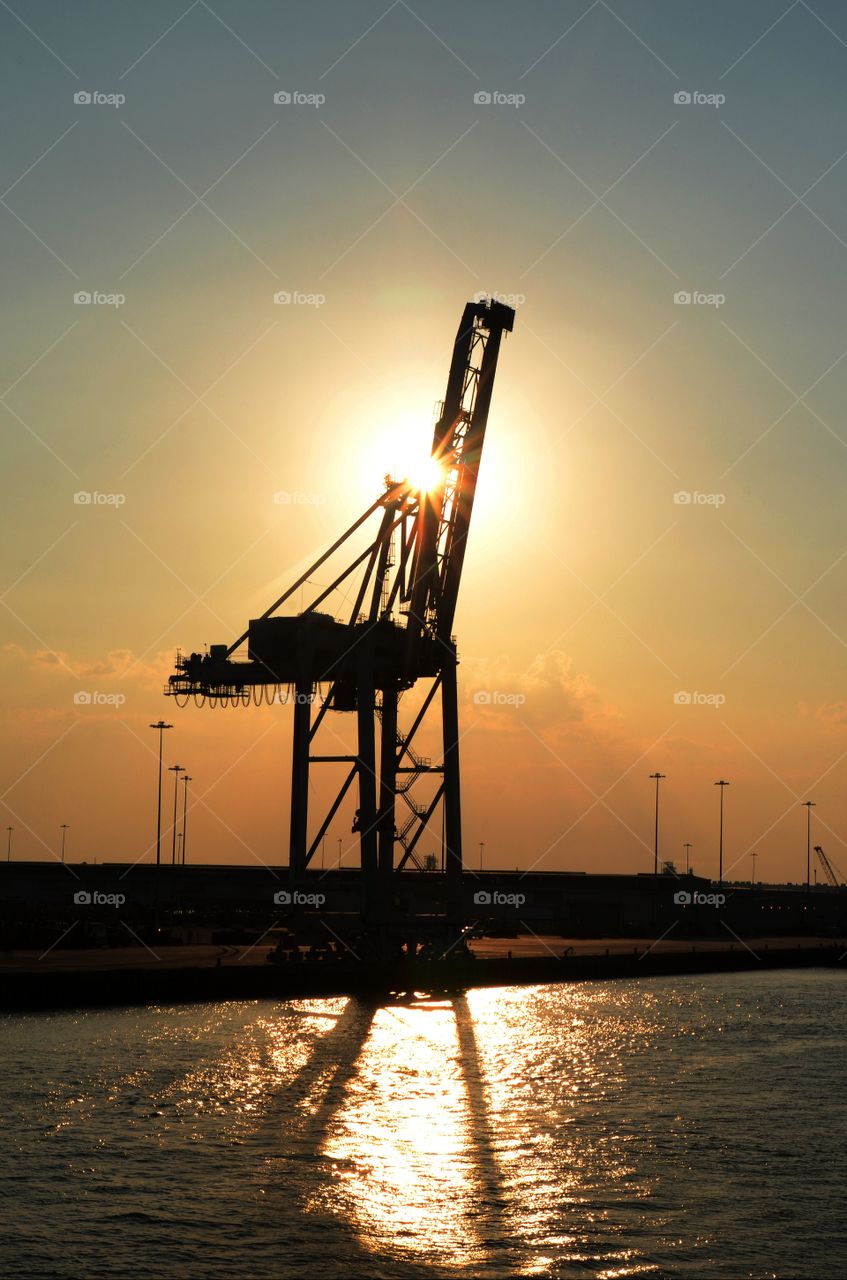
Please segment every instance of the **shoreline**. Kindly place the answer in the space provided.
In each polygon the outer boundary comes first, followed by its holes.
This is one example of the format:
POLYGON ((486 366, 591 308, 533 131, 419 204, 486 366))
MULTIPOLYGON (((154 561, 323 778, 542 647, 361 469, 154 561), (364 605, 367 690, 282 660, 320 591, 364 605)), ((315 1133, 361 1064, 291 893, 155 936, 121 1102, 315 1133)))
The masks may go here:
POLYGON ((777 970, 847 967, 847 952, 842 941, 775 942, 770 940, 756 948, 745 945, 708 949, 696 942, 687 950, 633 949, 633 953, 554 955, 403 964, 389 977, 383 964, 360 962, 303 962, 277 966, 269 963, 180 966, 7 971, 0 986, 0 1010, 7 1013, 246 1000, 347 997, 386 998, 400 993, 453 991, 473 988, 777 970))

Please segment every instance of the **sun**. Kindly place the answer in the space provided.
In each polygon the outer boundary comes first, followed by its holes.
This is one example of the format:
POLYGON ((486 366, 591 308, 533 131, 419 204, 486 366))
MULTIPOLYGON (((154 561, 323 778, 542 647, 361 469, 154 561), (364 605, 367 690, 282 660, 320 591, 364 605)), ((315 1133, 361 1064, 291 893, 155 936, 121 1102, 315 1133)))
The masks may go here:
POLYGON ((434 421, 431 408, 422 396, 416 397, 412 391, 407 392, 408 403, 403 402, 402 387, 382 391, 377 408, 356 422, 349 443, 356 456, 341 464, 365 495, 378 488, 386 475, 397 481, 407 480, 412 488, 418 493, 432 493, 444 482, 445 470, 431 455, 434 430, 434 421))
POLYGON ((431 456, 417 459, 411 459, 405 470, 404 477, 416 492, 431 494, 441 487, 445 479, 445 469, 443 464, 437 459, 431 456))

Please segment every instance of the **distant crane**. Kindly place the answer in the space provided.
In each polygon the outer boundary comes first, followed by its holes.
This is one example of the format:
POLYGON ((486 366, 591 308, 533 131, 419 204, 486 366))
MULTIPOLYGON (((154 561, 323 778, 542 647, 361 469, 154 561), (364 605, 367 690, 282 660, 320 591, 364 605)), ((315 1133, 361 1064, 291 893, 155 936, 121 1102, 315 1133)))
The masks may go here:
POLYGON ((838 887, 843 883, 839 878, 841 873, 836 874, 837 870, 820 845, 814 845, 814 852, 817 854, 825 875, 830 884, 834 887, 838 887))
POLYGON ((431 453, 436 481, 429 490, 416 488, 409 479, 385 477, 385 491, 233 644, 213 644, 207 653, 177 654, 176 669, 164 691, 183 706, 188 700, 243 704, 289 700, 293 689, 293 745, 288 871, 293 889, 301 880, 354 781, 358 802, 354 823, 365 890, 365 913, 372 924, 390 919, 395 873, 428 865, 416 856, 417 843, 442 804, 446 878, 452 903, 458 903, 463 867, 462 854, 456 642, 453 625, 502 335, 513 330, 515 310, 491 298, 466 304, 455 340, 444 401, 436 420, 431 453), (276 615, 372 517, 380 516, 377 534, 300 613, 276 615), (356 715, 356 753, 315 754, 312 741, 328 713, 356 715), (310 838, 310 765, 346 764, 346 775, 310 838), (438 764, 415 750, 412 744, 439 694, 442 756, 438 764), (407 732, 398 727, 398 700, 421 679, 430 684, 407 732), (320 608, 342 586, 356 593, 348 614, 342 620, 320 608), (247 640, 247 661, 232 659, 247 640))

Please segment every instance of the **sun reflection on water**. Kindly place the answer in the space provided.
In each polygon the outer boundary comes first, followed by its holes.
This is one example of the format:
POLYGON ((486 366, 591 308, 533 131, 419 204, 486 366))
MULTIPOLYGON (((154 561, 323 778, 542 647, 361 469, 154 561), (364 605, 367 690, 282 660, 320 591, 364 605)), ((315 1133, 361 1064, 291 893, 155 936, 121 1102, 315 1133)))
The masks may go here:
POLYGON ((615 1248, 622 1202, 646 1196, 628 1150, 637 1133, 597 1122, 608 1102, 618 1096, 623 1080, 622 1049, 638 1042, 645 1049, 649 1040, 645 1020, 628 999, 596 1016, 596 993, 575 987, 559 989, 556 1021, 551 1020, 549 990, 539 1006, 533 990, 481 990, 447 1000, 417 1000, 375 1008, 322 1135, 320 1150, 327 1175, 309 1197, 307 1209, 346 1221, 362 1249, 379 1255, 438 1262, 441 1269, 467 1269, 509 1260, 511 1275, 544 1275, 564 1256, 608 1277, 651 1274, 653 1267, 630 1247, 615 1248))
MULTIPOLYGON (((565 1261, 607 1278, 652 1274, 655 1268, 632 1243, 632 1211, 652 1197, 642 1158, 650 1143, 649 1122, 631 1091, 636 1060, 650 1074, 650 1049, 662 1021, 648 994, 621 985, 613 990, 584 987, 483 989, 447 998, 411 997, 381 1004, 346 999, 289 1001, 264 1010, 244 1008, 239 1032, 215 1031, 215 1016, 193 1028, 195 1043, 209 1050, 194 1062, 180 1018, 162 1027, 144 1070, 149 1076, 168 1037, 182 1044, 187 1066, 148 1091, 142 1081, 138 1099, 155 1097, 137 1120, 154 1144, 170 1149, 177 1142, 247 1149, 261 1158, 268 1210, 287 1216, 294 1206, 312 1231, 332 1230, 361 1268, 379 1260, 451 1274, 547 1276, 565 1261)), ((133 1096, 133 1081, 122 1081, 124 1103, 133 1096)), ((661 1228, 662 1218, 654 1213, 649 1230, 661 1228)))
POLYGON ((376 1248, 447 1255, 457 1267, 463 1264, 467 1249, 467 1225, 474 1215, 476 1190, 469 1136, 471 1122, 460 1060, 454 1012, 449 1004, 384 1007, 376 1010, 358 1065, 323 1152, 331 1163, 334 1180, 331 1196, 337 1209, 352 1220, 361 1239, 376 1248))

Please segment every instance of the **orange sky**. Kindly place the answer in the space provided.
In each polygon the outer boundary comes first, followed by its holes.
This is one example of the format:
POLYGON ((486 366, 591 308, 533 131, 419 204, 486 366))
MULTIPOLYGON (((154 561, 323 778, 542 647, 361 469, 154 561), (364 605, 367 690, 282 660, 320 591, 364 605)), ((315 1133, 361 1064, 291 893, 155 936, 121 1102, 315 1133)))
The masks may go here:
MULTIPOLYGON (((459 609, 466 851, 489 866, 632 871, 652 868, 653 789, 648 774, 662 770, 662 854, 717 873, 717 777, 727 778, 726 867, 748 879, 753 848, 765 879, 805 876, 805 798, 816 801, 814 837, 847 869, 845 635, 843 279, 847 258, 842 152, 844 48, 802 8, 753 47, 768 25, 766 5, 714 15, 695 34, 670 5, 646 4, 628 29, 602 6, 569 33, 556 5, 498 20, 483 40, 468 16, 435 4, 425 26, 398 7, 355 44, 369 22, 341 6, 287 28, 274 5, 247 5, 238 39, 199 10, 163 39, 165 8, 111 16, 88 43, 57 11, 38 42, 21 27, 4 31, 19 53, 10 85, 22 124, 5 157, 5 256, 15 305, 2 330, 6 538, 2 542, 3 826, 14 825, 14 856, 52 857, 65 821, 72 858, 148 858, 155 829, 155 719, 173 719, 166 763, 187 764, 195 781, 189 840, 193 861, 284 860, 291 709, 179 710, 160 696, 176 649, 232 640, 379 493, 382 477, 427 444, 463 302, 484 289, 518 298, 516 330, 503 347, 459 609), (721 88, 721 107, 675 103, 674 93, 721 88), (122 106, 73 103, 84 86, 126 96, 122 106), (319 106, 275 104, 280 89, 323 94, 319 106), (526 97, 519 107, 474 102, 488 88, 526 97), (509 695, 487 707, 473 701, 480 689, 509 695), (81 290, 113 301, 73 302, 81 290), (110 498, 79 505, 78 491, 110 498)), ((349 820, 327 839, 331 854, 351 845, 349 820)), ((839 27, 839 9, 820 5, 829 26, 839 27)))

